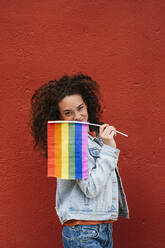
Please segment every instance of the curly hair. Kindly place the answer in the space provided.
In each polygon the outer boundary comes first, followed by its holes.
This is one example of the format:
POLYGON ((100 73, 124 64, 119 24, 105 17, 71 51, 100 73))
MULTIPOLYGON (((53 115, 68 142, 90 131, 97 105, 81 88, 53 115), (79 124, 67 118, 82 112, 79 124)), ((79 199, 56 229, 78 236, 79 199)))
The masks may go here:
MULTIPOLYGON (((47 120, 60 120, 59 103, 64 97, 76 94, 80 94, 87 107, 88 113, 88 122, 100 124, 99 120, 101 116, 102 110, 100 102, 101 98, 99 90, 99 85, 90 77, 81 73, 71 76, 65 75, 59 80, 50 81, 46 84, 42 85, 39 89, 37 89, 32 97, 31 102, 31 113, 30 121, 31 133, 34 138, 34 148, 38 147, 43 152, 47 158, 47 120)), ((98 132, 98 128, 94 126, 90 126, 90 131, 94 131, 98 132)))

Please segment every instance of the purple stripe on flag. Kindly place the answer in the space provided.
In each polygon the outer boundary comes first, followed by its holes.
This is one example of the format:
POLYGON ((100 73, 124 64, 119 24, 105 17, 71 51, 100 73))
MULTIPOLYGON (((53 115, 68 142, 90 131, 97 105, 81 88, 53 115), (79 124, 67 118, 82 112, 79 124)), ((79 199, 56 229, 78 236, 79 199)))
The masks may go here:
POLYGON ((86 124, 82 124, 82 178, 88 178, 88 125, 86 124))

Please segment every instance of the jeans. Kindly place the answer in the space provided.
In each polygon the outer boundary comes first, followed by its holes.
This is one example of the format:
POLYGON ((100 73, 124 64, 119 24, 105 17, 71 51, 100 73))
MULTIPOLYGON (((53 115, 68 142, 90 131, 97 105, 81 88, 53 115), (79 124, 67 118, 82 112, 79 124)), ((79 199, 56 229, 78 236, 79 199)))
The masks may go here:
POLYGON ((109 248, 113 248, 112 231, 112 223, 108 223, 110 224, 87 225, 83 225, 67 226, 63 226, 62 236, 63 244, 64 248, 109 248))

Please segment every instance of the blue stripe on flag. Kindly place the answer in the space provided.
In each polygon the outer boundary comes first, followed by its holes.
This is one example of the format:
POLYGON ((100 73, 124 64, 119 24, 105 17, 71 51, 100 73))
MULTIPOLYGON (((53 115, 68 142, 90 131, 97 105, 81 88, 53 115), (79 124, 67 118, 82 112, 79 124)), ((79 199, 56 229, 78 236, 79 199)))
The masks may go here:
POLYGON ((81 179, 82 177, 82 124, 75 124, 75 179, 81 179))

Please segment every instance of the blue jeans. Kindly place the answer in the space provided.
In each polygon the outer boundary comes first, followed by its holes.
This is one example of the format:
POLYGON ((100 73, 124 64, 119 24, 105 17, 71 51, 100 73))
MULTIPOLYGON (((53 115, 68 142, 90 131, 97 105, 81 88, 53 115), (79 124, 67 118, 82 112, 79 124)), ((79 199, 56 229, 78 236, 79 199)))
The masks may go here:
POLYGON ((64 248, 104 248, 113 248, 112 231, 112 223, 108 223, 110 224, 87 225, 65 226, 63 226, 62 236, 63 244, 64 248))

